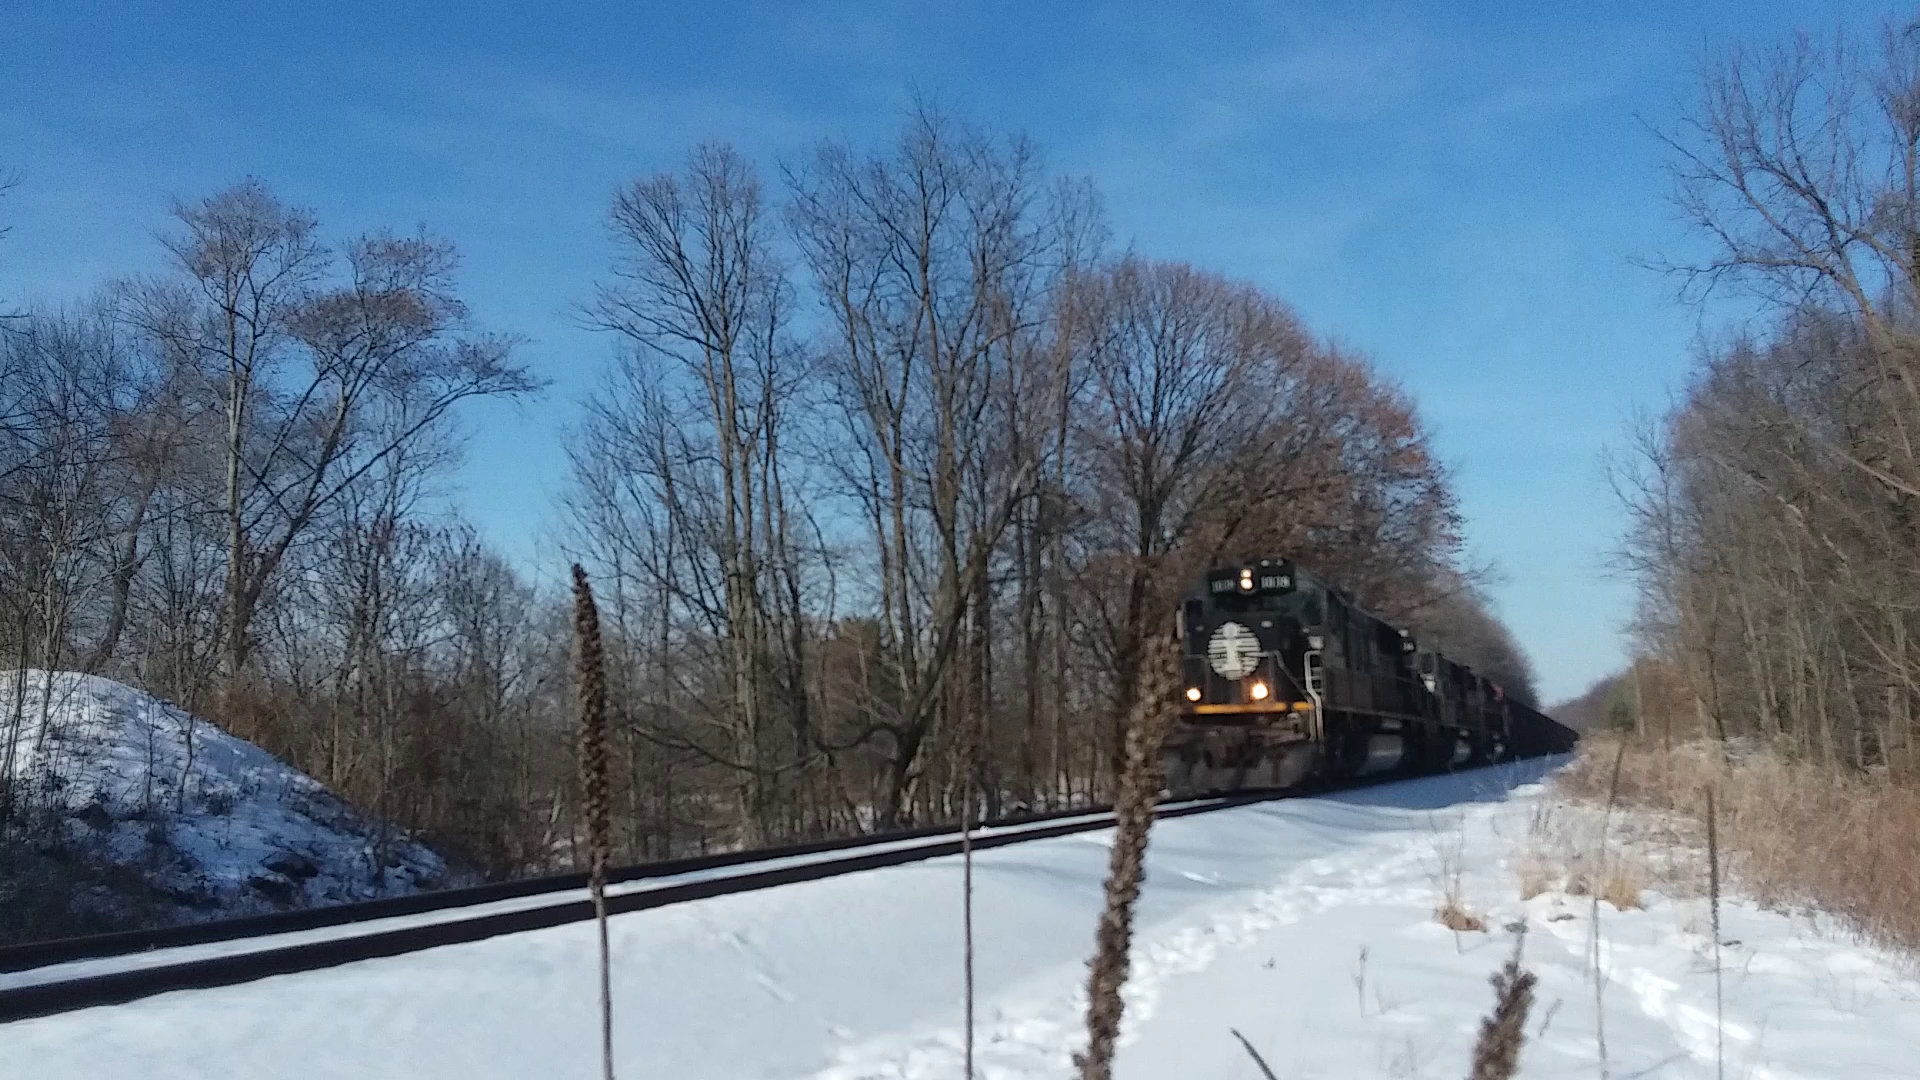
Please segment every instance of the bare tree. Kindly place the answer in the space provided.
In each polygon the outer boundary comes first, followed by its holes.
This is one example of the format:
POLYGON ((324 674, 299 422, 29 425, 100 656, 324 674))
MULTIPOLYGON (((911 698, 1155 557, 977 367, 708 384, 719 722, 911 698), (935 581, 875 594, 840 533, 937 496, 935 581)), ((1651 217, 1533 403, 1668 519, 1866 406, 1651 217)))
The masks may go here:
POLYGON ((330 253, 315 237, 315 219, 283 205, 258 181, 248 181, 200 202, 175 208, 184 231, 168 240, 178 274, 142 289, 136 317, 184 369, 198 372, 223 406, 228 561, 224 628, 226 675, 237 679, 249 660, 254 611, 290 549, 357 479, 433 430, 459 402, 472 397, 521 395, 539 389, 539 382, 509 361, 510 340, 463 332, 466 310, 453 291, 454 249, 441 239, 374 233, 352 242, 343 249, 344 281, 328 282, 330 253))
POLYGON ((183 275, 178 280, 148 289, 139 313, 148 328, 174 353, 181 367, 198 371, 216 387, 224 404, 227 537, 226 635, 229 678, 237 678, 247 656, 248 588, 252 563, 246 525, 249 478, 257 399, 268 389, 260 384, 291 348, 289 321, 324 268, 325 253, 312 235, 317 223, 309 216, 283 207, 258 181, 249 181, 194 206, 176 205, 175 214, 188 231, 166 245, 183 275))
POLYGON ((894 685, 869 697, 849 744, 877 746, 888 759, 888 774, 878 800, 883 823, 899 821, 924 774, 929 739, 955 740, 960 711, 984 705, 979 663, 956 665, 972 626, 985 626, 987 568, 1014 513, 1035 491, 1043 462, 998 452, 993 410, 1029 331, 1043 316, 1047 287, 1065 260, 1059 218, 1043 212, 1044 190, 1034 149, 1022 139, 996 141, 923 105, 913 114, 892 153, 863 159, 843 143, 823 143, 805 168, 790 170, 793 227, 832 330, 820 347, 844 441, 832 464, 842 488, 854 501, 873 541, 881 639, 894 685))
POLYGON ((1823 449, 1902 496, 1920 498, 1920 448, 1913 426, 1920 415, 1920 352, 1901 323, 1910 320, 1920 283, 1920 38, 1915 25, 1890 22, 1882 27, 1876 48, 1842 38, 1824 44, 1803 33, 1771 49, 1733 48, 1704 67, 1700 108, 1666 142, 1672 152, 1678 205, 1689 221, 1715 243, 1714 256, 1701 263, 1666 266, 1703 293, 1722 283, 1744 285, 1788 309, 1822 304, 1858 318, 1865 358, 1880 380, 1875 390, 1883 426, 1858 447, 1821 439, 1823 449))
POLYGON ((681 176, 663 173, 634 184, 617 195, 609 222, 619 252, 611 283, 602 286, 589 313, 594 325, 619 333, 630 346, 612 385, 592 404, 585 452, 601 455, 630 488, 600 489, 599 513, 637 515, 648 533, 678 547, 679 559, 630 560, 625 567, 654 574, 651 585, 677 609, 698 611, 707 630, 725 643, 728 679, 722 741, 678 740, 735 771, 741 820, 751 843, 767 833, 777 773, 808 753, 813 742, 804 693, 773 694, 774 677, 795 689, 805 654, 805 628, 782 600, 799 589, 797 518, 786 492, 792 472, 783 443, 807 370, 789 331, 790 288, 776 254, 758 181, 750 165, 728 146, 696 148, 681 176))
MULTIPOLYGON (((8 173, 0 176, 0 198, 12 191, 19 183, 19 177, 17 173, 8 173)), ((4 332, 8 327, 12 319, 19 317, 17 313, 8 313, 0 310, 0 332, 4 332)), ((4 239, 11 231, 11 226, 0 225, 0 239, 4 239)))
POLYGON ((1668 138, 1680 208, 1713 246, 1706 261, 1670 266, 1697 295, 1722 286, 1746 287, 1764 303, 1754 333, 1703 349, 1694 380, 1668 416, 1638 431, 1618 485, 1633 519, 1620 557, 1641 584, 1645 648, 1675 681, 1690 726, 1723 737, 1756 734, 1826 763, 1910 768, 1920 659, 1914 645, 1920 577, 1910 554, 1920 543, 1920 320, 1920 37, 1909 24, 1887 23, 1873 41, 1800 35, 1774 48, 1733 48, 1704 65, 1699 108, 1668 138))
POLYGON ((1115 693, 1113 717, 1128 715, 1139 654, 1155 625, 1203 563, 1254 552, 1282 552, 1320 569, 1386 610, 1408 615, 1427 603, 1458 552, 1458 519, 1444 473, 1431 455, 1412 406, 1356 360, 1314 343, 1283 303, 1259 291, 1179 264, 1157 264, 1128 258, 1085 280, 1079 288, 1086 362, 1092 378, 1076 439, 1090 519, 1082 589, 1115 693))
MULTIPOLYGON (((114 326, 109 307, 96 303, 71 313, 31 312, 0 340, 0 370, 8 374, 3 398, 7 422, 0 430, 0 649, 20 677, 29 668, 59 669, 67 665, 91 627, 92 603, 106 577, 103 553, 125 527, 117 511, 124 480, 122 434, 153 376, 114 326)), ((0 822, 11 816, 17 742, 23 719, 17 692, 0 760, 0 822)), ((44 721, 39 728, 43 742, 49 734, 44 721)), ((24 677, 15 678, 16 692, 24 687, 24 677)))
MULTIPOLYGON (((1174 552, 1191 552, 1198 532, 1217 522, 1227 500, 1240 492, 1234 467, 1247 446, 1260 437, 1273 397, 1262 384, 1278 354, 1304 352, 1305 342, 1289 315, 1250 292, 1188 267, 1127 258, 1080 283, 1071 302, 1083 308, 1078 322, 1091 383, 1088 405, 1074 435, 1088 475, 1085 496, 1092 507, 1098 557, 1084 571, 1115 687, 1114 724, 1130 713, 1149 627, 1162 621, 1186 567, 1168 563, 1174 552)), ((1110 742, 1115 755, 1124 752, 1122 739, 1110 742)))

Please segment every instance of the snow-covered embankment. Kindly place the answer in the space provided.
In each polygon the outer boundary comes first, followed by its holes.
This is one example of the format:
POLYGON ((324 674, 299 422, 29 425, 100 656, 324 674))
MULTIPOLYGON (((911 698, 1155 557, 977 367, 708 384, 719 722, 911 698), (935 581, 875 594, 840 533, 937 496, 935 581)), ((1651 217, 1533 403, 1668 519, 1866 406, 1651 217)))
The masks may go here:
POLYGON ((92 883, 70 902, 112 922, 148 924, 200 920, 412 892, 438 884, 448 869, 438 854, 404 836, 383 833, 312 778, 203 719, 112 680, 75 673, 0 672, 0 764, 10 760, 19 798, 41 813, 40 828, 61 830, 50 857, 88 862, 72 879, 92 883))

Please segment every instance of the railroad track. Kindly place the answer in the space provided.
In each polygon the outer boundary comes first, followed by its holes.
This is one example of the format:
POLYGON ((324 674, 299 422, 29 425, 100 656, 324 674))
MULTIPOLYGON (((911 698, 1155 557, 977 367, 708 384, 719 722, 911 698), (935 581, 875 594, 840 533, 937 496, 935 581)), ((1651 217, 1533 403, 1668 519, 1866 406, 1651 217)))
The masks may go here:
MULTIPOLYGON (((593 919, 585 874, 566 875, 203 924, 69 939, 0 948, 0 1023, 131 1001, 163 993, 225 986, 593 919)), ((619 914, 960 854, 963 842, 959 828, 942 826, 763 850, 647 864, 615 870, 609 877, 607 910, 619 914)), ((1112 827, 1110 808, 1032 814, 983 824, 972 831, 971 847, 981 850, 1112 827)), ((1172 818, 1306 793, 1297 788, 1161 803, 1158 818, 1172 818)))

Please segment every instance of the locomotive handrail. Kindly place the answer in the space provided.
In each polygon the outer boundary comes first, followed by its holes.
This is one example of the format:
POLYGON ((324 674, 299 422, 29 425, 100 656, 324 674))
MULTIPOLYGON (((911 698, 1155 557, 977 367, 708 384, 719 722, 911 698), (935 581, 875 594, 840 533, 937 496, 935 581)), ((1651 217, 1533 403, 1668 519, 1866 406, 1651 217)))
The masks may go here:
POLYGON ((1324 723, 1324 703, 1320 681, 1316 676, 1316 670, 1324 673, 1324 666, 1316 667, 1315 660, 1324 661, 1324 653, 1318 649, 1309 649, 1303 656, 1303 678, 1305 682, 1305 689, 1314 706, 1311 719, 1312 737, 1315 741, 1323 741, 1325 736, 1324 723))

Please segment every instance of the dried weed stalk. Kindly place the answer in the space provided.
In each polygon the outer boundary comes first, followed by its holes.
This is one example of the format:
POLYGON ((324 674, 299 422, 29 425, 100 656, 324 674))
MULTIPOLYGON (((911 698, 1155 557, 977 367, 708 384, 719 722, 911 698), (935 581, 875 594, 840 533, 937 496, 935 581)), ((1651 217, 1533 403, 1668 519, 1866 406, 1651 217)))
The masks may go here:
POLYGON ((1465 818, 1457 819, 1451 832, 1443 831, 1437 818, 1430 816, 1428 824, 1434 852, 1438 860, 1437 872, 1431 876, 1441 896, 1434 913, 1437 920, 1455 933, 1483 931, 1486 927, 1483 919, 1474 914, 1464 900, 1462 883, 1465 867, 1465 818))
MULTIPOLYGON (((1610 1074, 1605 1037, 1604 1012, 1604 988, 1605 980, 1599 904, 1601 898, 1597 892, 1592 897, 1590 920, 1591 953, 1596 1013, 1596 1041, 1602 1080, 1607 1080, 1610 1074)), ((1602 819, 1600 842, 1600 859, 1604 865, 1607 858, 1607 832, 1620 790, 1620 779, 1626 745, 1623 741, 1617 750, 1607 791, 1607 800, 1602 819)))
POLYGON ((1235 1028, 1228 1029, 1240 1043, 1253 1060, 1265 1080, 1277 1080, 1276 1075, 1246 1037, 1235 1028))
POLYGON ((1719 858, 1717 819, 1713 789, 1709 787, 1705 792, 1707 837, 1709 858, 1709 890, 1711 925, 1713 941, 1716 1011, 1716 1076, 1724 1078, 1724 1020, 1721 946, 1719 858))
POLYGON ((580 763, 590 862, 589 884, 598 923, 603 1080, 613 1080, 609 934, 605 895, 605 877, 611 853, 610 802, 605 669, 597 610, 584 569, 577 563, 572 566, 577 647, 578 687, 581 710, 580 763))
POLYGON ((1116 826, 1095 955, 1090 965, 1087 1021, 1088 1046, 1074 1058, 1082 1080, 1108 1080, 1123 1010, 1121 990, 1128 975, 1133 906, 1139 894, 1149 830, 1160 785, 1160 751, 1172 719, 1173 659, 1169 635, 1153 635, 1142 659, 1142 688, 1127 723, 1124 766, 1115 803, 1116 826))
POLYGON ((1501 970, 1490 978, 1497 998, 1493 1012, 1483 1020, 1473 1053, 1470 1080, 1509 1080, 1516 1075, 1520 1053, 1525 1041, 1524 1027, 1532 1002, 1537 976, 1519 967, 1526 933, 1523 925, 1516 937, 1513 953, 1501 970))

